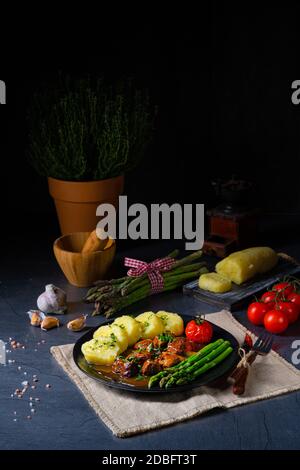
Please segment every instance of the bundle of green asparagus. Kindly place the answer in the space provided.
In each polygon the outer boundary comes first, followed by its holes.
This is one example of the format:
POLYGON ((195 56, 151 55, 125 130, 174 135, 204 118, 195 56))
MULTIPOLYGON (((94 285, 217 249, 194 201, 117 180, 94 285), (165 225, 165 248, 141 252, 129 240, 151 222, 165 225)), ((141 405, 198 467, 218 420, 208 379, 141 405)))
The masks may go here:
POLYGON ((180 363, 170 368, 166 369, 151 377, 148 383, 148 388, 150 388, 159 383, 160 388, 168 388, 172 386, 181 385, 185 384, 194 380, 207 371, 222 362, 233 350, 229 341, 225 341, 222 339, 221 339, 209 344, 196 353, 186 359, 180 363))
MULTIPOLYGON (((89 290, 84 300, 90 303, 95 302, 95 308, 93 315, 103 314, 108 318, 114 315, 124 308, 152 294, 151 289, 151 285, 147 273, 137 277, 124 276, 118 279, 96 281, 95 286, 89 290)), ((169 271, 161 272, 164 281, 162 292, 171 291, 182 285, 186 282, 195 278, 208 271, 204 262, 194 262, 200 258, 202 254, 201 250, 195 252, 181 259, 177 260, 176 258, 179 254, 179 250, 175 250, 167 256, 173 258, 174 263, 169 271)))

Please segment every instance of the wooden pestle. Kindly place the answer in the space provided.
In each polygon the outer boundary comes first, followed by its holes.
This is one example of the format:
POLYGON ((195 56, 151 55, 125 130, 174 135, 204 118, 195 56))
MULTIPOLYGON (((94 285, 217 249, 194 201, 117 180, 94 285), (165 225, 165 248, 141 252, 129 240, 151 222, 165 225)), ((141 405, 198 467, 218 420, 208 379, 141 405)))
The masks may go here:
POLYGON ((88 238, 85 242, 83 247, 81 251, 83 253, 89 253, 97 251, 100 251, 104 249, 107 242, 107 239, 101 239, 97 237, 96 228, 95 230, 91 232, 88 238))

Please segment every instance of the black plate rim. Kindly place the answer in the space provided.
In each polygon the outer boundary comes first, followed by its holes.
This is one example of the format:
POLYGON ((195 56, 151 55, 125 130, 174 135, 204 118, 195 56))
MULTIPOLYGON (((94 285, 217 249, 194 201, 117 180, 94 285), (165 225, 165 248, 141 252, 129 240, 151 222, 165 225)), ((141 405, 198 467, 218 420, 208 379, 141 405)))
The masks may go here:
MULTIPOLYGON (((89 377, 106 386, 115 389, 126 391, 133 393, 167 393, 182 392, 194 389, 202 386, 206 386, 216 381, 231 371, 237 363, 239 359, 238 351, 239 345, 238 341, 230 332, 208 320, 206 316, 206 320, 210 322, 217 330, 223 331, 233 347, 233 352, 226 360, 214 368, 210 371, 199 379, 184 385, 162 389, 158 387, 154 387, 150 389, 138 387, 124 383, 106 379, 100 375, 93 375, 79 365, 79 356, 85 360, 81 351, 81 344, 91 339, 93 332, 101 326, 110 324, 116 319, 114 318, 106 321, 95 327, 92 327, 79 338, 74 345, 73 350, 73 359, 79 370, 89 377), (206 374, 214 375, 210 380, 204 380, 206 374), (221 369, 223 373, 217 374, 216 373, 219 369, 221 369), (224 364, 227 364, 225 370, 224 369, 224 364)), ((180 314, 185 324, 194 317, 186 315, 180 314)), ((89 366, 92 372, 93 368, 89 366)))

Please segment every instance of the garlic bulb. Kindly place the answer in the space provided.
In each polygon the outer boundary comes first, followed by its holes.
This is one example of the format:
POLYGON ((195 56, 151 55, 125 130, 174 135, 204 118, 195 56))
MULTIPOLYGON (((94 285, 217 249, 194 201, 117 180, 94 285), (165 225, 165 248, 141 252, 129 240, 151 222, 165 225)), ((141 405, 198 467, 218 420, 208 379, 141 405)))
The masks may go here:
POLYGON ((67 327, 69 330, 74 331, 80 331, 85 327, 87 315, 81 315, 81 316, 75 319, 68 322, 67 327))
POLYGON ((52 284, 45 285, 45 291, 38 297, 37 301, 37 305, 40 310, 45 313, 50 313, 61 314, 65 313, 67 309, 66 300, 66 294, 61 288, 57 287, 52 284))
POLYGON ((59 327, 60 325, 59 321, 56 317, 52 317, 48 316, 50 317, 45 317, 40 326, 42 330, 46 331, 55 327, 59 327))
POLYGON ((30 318, 30 322, 32 326, 40 327, 38 326, 40 326, 42 322, 46 317, 41 311, 37 310, 31 310, 27 312, 30 318))

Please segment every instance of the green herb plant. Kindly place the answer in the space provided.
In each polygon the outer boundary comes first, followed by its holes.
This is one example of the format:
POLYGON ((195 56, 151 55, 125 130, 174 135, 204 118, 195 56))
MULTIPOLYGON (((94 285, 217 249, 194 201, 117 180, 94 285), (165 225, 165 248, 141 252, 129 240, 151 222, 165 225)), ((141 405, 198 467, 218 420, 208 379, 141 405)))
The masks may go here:
POLYGON ((68 78, 60 80, 60 86, 35 95, 29 114, 30 161, 39 174, 69 181, 88 181, 105 179, 118 176, 135 167, 144 155, 145 148, 151 139, 153 128, 155 111, 150 107, 148 92, 135 89, 131 80, 125 81, 115 87, 106 85, 103 79, 94 80, 90 79, 72 80, 68 78))

